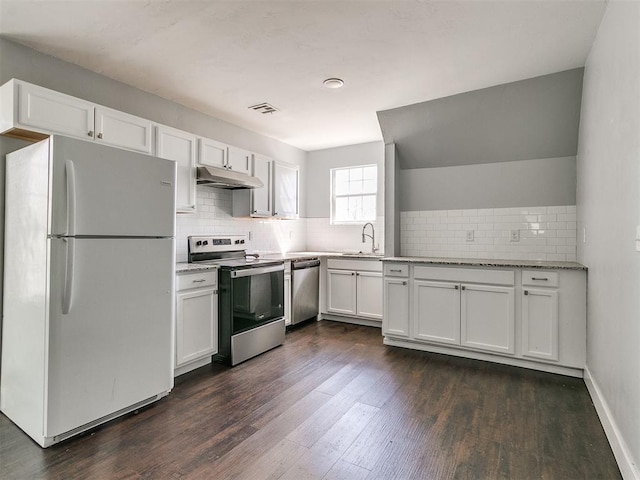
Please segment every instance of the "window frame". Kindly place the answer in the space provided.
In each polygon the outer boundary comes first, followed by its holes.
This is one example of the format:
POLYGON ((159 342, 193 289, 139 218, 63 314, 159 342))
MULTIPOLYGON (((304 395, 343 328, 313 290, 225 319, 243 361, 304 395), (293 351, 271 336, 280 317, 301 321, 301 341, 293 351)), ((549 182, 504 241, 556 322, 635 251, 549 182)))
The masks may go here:
POLYGON ((361 224, 364 222, 375 222, 378 214, 377 209, 378 183, 378 177, 379 169, 377 163, 356 165, 341 167, 330 168, 330 225, 354 225, 361 224), (375 192, 371 193, 344 194, 338 195, 335 193, 336 189, 335 185, 336 179, 336 172, 339 171, 358 169, 363 170, 368 167, 375 167, 376 171, 375 186, 375 192), (336 198, 352 198, 357 197, 363 198, 366 197, 374 197, 374 218, 370 219, 344 220, 336 220, 336 198))

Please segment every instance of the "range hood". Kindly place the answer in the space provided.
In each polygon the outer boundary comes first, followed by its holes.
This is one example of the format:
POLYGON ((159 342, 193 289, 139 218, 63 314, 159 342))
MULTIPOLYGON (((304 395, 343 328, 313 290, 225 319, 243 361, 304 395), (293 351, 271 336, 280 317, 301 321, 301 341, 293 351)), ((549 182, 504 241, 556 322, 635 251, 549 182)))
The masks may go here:
POLYGON ((214 187, 232 189, 246 189, 259 188, 265 186, 259 178, 235 172, 227 169, 207 166, 201 166, 197 168, 197 184, 214 187))

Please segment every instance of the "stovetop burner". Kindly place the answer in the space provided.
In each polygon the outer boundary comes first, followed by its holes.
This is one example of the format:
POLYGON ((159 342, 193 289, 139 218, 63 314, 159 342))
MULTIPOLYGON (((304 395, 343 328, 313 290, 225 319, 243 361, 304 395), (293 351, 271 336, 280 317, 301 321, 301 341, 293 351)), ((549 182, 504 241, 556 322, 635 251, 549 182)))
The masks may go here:
POLYGON ((214 235, 210 236, 188 236, 188 263, 195 263, 214 264, 224 268, 234 269, 249 268, 257 266, 281 264, 282 261, 271 259, 262 259, 253 254, 247 255, 244 248, 247 243, 245 235, 214 235))

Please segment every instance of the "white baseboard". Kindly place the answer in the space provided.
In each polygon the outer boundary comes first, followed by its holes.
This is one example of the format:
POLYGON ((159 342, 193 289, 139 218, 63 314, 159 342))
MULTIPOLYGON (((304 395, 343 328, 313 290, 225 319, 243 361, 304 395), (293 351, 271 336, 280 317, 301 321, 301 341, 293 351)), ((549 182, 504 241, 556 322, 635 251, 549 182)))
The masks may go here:
POLYGON ((584 369, 584 380, 608 440, 612 449, 622 475, 625 480, 640 480, 640 471, 620 431, 613 415, 597 383, 592 376, 588 366, 584 369))

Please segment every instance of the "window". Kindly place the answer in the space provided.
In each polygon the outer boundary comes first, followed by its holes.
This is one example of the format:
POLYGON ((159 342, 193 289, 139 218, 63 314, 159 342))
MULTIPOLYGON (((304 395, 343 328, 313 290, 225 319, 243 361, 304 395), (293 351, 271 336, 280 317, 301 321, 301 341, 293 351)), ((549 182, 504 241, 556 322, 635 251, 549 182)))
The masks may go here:
POLYGON ((331 224, 355 223, 365 221, 376 221, 377 178, 377 165, 366 165, 356 167, 331 169, 331 224))

